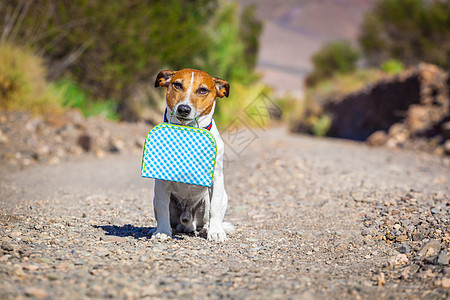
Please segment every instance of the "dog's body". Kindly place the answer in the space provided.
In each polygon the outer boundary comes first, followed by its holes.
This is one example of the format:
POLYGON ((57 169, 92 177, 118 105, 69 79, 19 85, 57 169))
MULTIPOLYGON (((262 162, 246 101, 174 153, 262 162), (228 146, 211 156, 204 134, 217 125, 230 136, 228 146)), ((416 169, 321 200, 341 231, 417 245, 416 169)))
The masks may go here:
POLYGON ((211 188, 155 179, 155 187, 154 204, 157 227, 152 237, 158 239, 164 240, 172 237, 172 227, 182 232, 192 232, 196 230, 206 231, 208 240, 223 242, 227 240, 223 224, 223 220, 228 202, 228 198, 224 187, 223 166, 224 145, 212 116, 214 112, 216 97, 228 97, 229 89, 229 83, 219 78, 214 78, 202 71, 190 69, 185 69, 178 71, 161 71, 158 75, 154 87, 167 87, 166 101, 167 105, 165 119, 171 123, 209 129, 216 141, 217 149, 216 163, 213 178, 213 183, 211 188))

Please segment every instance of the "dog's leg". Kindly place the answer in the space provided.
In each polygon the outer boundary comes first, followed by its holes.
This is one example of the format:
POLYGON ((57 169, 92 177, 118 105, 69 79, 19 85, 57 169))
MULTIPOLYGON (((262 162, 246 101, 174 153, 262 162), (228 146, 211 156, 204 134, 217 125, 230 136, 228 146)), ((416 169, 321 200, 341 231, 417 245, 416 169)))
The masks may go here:
MULTIPOLYGON (((225 231, 222 224, 227 207, 228 203, 228 197, 224 187, 223 164, 223 150, 219 154, 214 174, 213 185, 211 188, 211 194, 209 226, 207 235, 207 239, 210 240, 220 242, 225 242, 227 239, 225 231)), ((217 149, 223 149, 223 145, 221 147, 217 149)))
POLYGON ((161 180, 155 180, 154 199, 155 216, 157 221, 157 227, 151 238, 162 240, 166 240, 172 237, 172 233, 170 221, 170 212, 169 208, 170 202, 170 195, 166 186, 165 182, 161 180))

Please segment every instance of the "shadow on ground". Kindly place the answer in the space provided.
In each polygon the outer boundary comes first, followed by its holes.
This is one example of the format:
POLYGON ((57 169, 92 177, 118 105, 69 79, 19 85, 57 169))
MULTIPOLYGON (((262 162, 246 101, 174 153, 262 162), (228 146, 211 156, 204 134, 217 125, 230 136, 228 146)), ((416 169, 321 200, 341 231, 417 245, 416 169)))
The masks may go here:
POLYGON ((136 227, 132 225, 128 224, 122 226, 112 225, 93 225, 94 228, 99 228, 106 232, 104 234, 109 235, 123 237, 129 237, 129 236, 133 237, 137 239, 144 237, 148 237, 149 239, 151 236, 151 232, 156 228, 154 227, 136 227))
MULTIPOLYGON (((137 239, 145 237, 150 239, 152 233, 157 227, 137 227, 130 224, 126 224, 122 226, 112 225, 93 225, 94 228, 99 228, 106 232, 104 233, 107 235, 122 237, 133 237, 137 239)), ((183 235, 195 235, 193 234, 178 233, 174 230, 172 238, 179 240, 183 239, 183 235)))

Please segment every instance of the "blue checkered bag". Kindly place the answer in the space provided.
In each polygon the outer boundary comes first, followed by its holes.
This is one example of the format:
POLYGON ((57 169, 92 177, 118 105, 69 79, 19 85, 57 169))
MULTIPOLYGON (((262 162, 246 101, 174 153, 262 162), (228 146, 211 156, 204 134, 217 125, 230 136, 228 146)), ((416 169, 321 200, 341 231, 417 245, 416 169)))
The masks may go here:
POLYGON ((215 140, 212 134, 206 129, 182 126, 166 123, 161 123, 153 128, 149 133, 145 142, 141 170, 142 177, 159 179, 203 186, 211 186, 212 182, 215 164, 217 149, 215 140))

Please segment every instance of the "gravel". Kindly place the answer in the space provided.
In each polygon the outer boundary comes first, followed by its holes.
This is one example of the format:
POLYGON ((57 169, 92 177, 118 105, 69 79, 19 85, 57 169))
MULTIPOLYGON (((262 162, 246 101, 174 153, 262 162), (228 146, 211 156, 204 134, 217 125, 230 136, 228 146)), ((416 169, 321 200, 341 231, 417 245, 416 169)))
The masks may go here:
MULTIPOLYGON (((133 153, 106 154, 102 159, 84 155, 78 160, 49 165, 38 163, 24 169, 0 175, 0 299, 28 298, 49 299, 118 298, 175 298, 184 297, 204 299, 233 298, 245 299, 268 298, 272 299, 349 298, 414 298, 445 299, 449 297, 450 271, 448 261, 450 249, 449 202, 449 165, 445 158, 400 150, 373 148, 354 142, 287 135, 284 127, 263 131, 253 130, 256 137, 242 152, 228 147, 225 174, 230 203, 225 220, 234 224, 237 230, 225 244, 212 243, 196 235, 176 234, 173 240, 162 242, 151 240, 147 234, 156 226, 152 207, 153 181, 140 178, 140 155, 133 153)), ((227 140, 229 131, 221 134, 227 140)))

